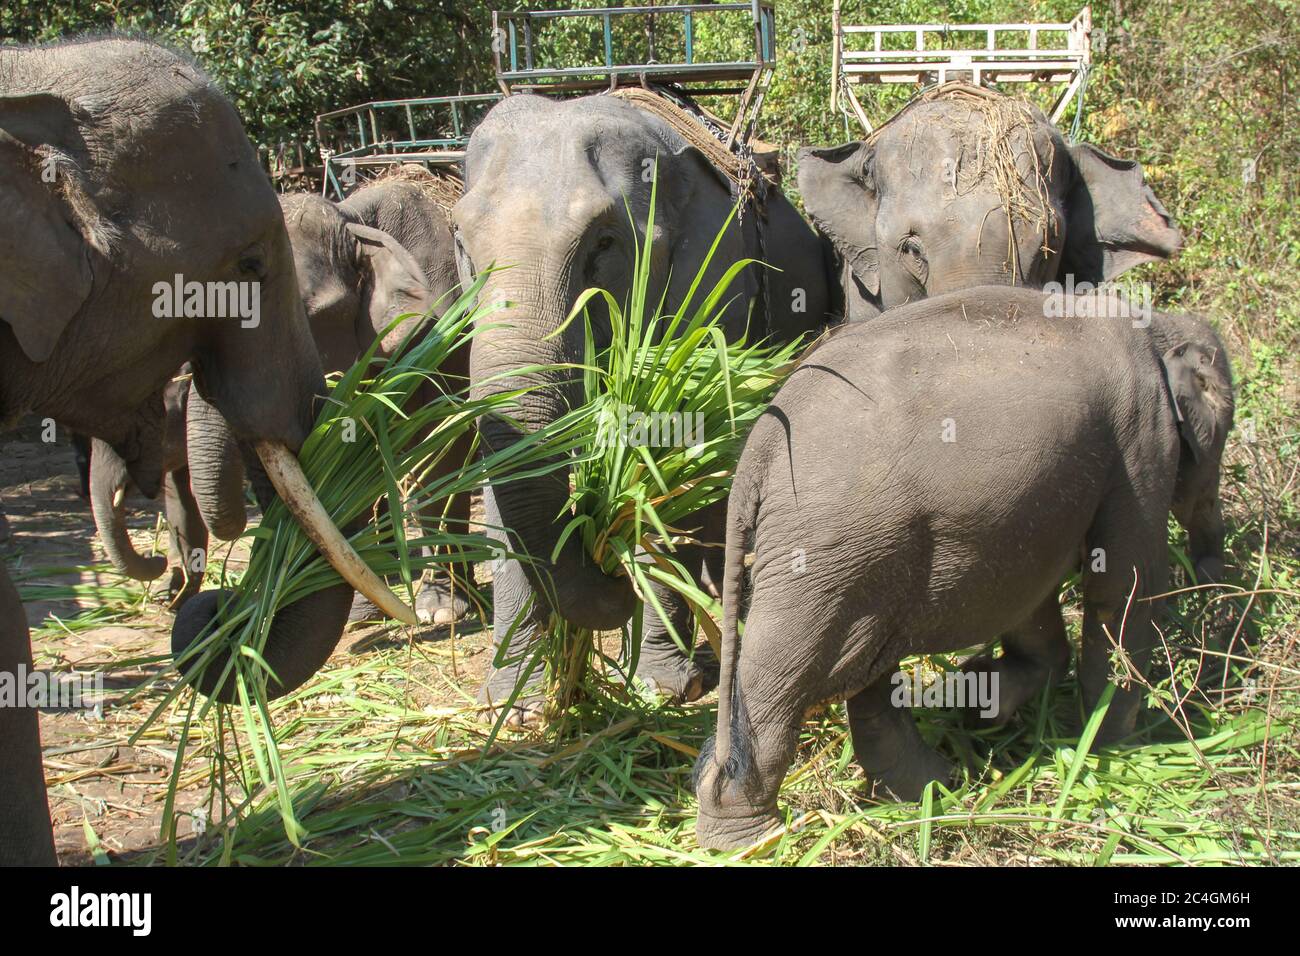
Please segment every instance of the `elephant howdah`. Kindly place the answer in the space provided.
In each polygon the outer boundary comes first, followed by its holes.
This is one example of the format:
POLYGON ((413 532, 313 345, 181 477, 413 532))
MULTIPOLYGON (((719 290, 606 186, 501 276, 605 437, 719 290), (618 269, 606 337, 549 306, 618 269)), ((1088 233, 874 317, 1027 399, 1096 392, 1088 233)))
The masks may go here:
MULTIPOLYGON (((1080 680, 1089 710, 1103 697, 1116 643, 1141 675, 1155 640, 1153 622, 1168 584, 1167 517, 1171 510, 1187 528, 1197 574, 1221 572, 1223 530, 1218 503, 1219 465, 1234 413, 1227 352, 1206 321, 1156 313, 1149 328, 1138 328, 1113 299, 1087 316, 1054 316, 1049 293, 983 286, 923 301, 838 329, 803 359, 753 428, 737 468, 727 518, 722 667, 717 734, 697 761, 698 837, 705 846, 730 847, 752 842, 776 823, 777 791, 790 763, 807 706, 833 697, 846 699, 856 757, 881 792, 916 800, 930 780, 947 781, 952 770, 922 739, 906 709, 892 699, 898 662, 910 655, 954 651, 1003 639, 1003 657, 978 656, 965 667, 998 695, 988 714, 1000 722, 1065 673, 1070 654, 1057 593, 1064 577, 1081 568, 1084 615, 1080 680), (746 551, 753 550, 752 589, 742 640, 739 631, 746 551)), ((1130 685, 1115 692, 1098 736, 1103 743, 1131 732, 1143 690, 1130 685)))
MULTIPOLYGON (((677 308, 733 207, 732 181, 661 117, 612 96, 590 96, 564 101, 515 94, 493 107, 469 140, 466 155, 466 192, 453 211, 461 282, 469 282, 477 269, 492 269, 480 301, 503 304, 471 349, 472 396, 529 388, 513 421, 487 416, 478 423, 485 447, 495 451, 559 417, 582 399, 575 373, 555 366, 583 361, 583 322, 564 323, 580 292, 593 286, 608 290, 617 301, 627 294, 636 244, 652 243, 649 300, 677 308), (645 233, 651 194, 657 176, 657 205, 652 236, 645 233)), ((487 524, 507 529, 510 549, 535 559, 527 566, 504 560, 494 564, 494 640, 509 663, 491 673, 482 690, 485 702, 506 700, 519 682, 531 642, 544 630, 551 610, 576 626, 598 630, 620 627, 631 615, 636 600, 626 578, 604 576, 573 536, 555 553, 561 526, 556 519, 568 497, 568 476, 562 472, 501 484, 486 491, 487 524)), ((782 271, 769 270, 765 280, 769 333, 785 341, 826 322, 831 253, 775 187, 768 192, 763 223, 767 261, 782 271)), ((671 695, 693 700, 713 682, 707 670, 681 653, 655 614, 648 614, 637 675, 671 695)), ((707 289, 752 248, 740 224, 732 221, 701 285, 707 289)), ((756 266, 745 275, 745 295, 732 302, 725 316, 726 334, 734 340, 747 329, 749 302, 761 288, 756 266)), ((666 588, 656 594, 682 633, 690 633, 690 609, 666 588)), ((591 311, 593 344, 598 351, 609 342, 608 316, 597 302, 591 311)), ((705 547, 677 554, 689 571, 700 573, 705 547)), ((718 541, 707 529, 720 526, 721 514, 700 516, 703 541, 718 541)), ((522 717, 540 706, 535 690, 521 698, 522 717)))
MULTIPOLYGON (((231 103, 199 68, 185 58, 149 42, 112 38, 0 49, 0 253, 7 265, 0 277, 0 424, 9 427, 32 411, 111 444, 144 494, 154 494, 161 483, 163 414, 157 403, 168 380, 187 360, 193 364, 195 388, 243 442, 256 443, 291 474, 324 388, 322 369, 308 330, 280 206, 231 103), (244 284, 258 297, 255 327, 236 318, 154 315, 155 286, 180 274, 187 282, 244 284)), ((55 859, 43 778, 36 712, 30 708, 0 708, 0 863, 53 863, 55 859)), ((337 644, 345 618, 323 593, 288 608, 298 629, 273 628, 274 652, 290 656, 337 644)), ((0 571, 0 671, 31 667, 30 640, 21 604, 8 575, 0 571)), ((185 647, 205 622, 197 612, 177 621, 172 642, 185 647)))

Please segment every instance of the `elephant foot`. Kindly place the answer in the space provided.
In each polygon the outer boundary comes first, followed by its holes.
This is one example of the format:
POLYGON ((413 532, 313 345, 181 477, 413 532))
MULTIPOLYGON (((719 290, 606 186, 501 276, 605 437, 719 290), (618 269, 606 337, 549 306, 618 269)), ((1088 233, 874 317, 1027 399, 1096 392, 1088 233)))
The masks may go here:
MULTIPOLYGON (((526 699, 518 699, 509 706, 508 712, 502 725, 505 730, 520 731, 539 728, 544 724, 546 701, 545 697, 534 697, 526 699)), ((495 725, 499 719, 503 708, 484 704, 479 712, 486 723, 495 725)))
POLYGON ((488 674, 477 696, 480 712, 486 721, 494 723, 499 719, 502 709, 508 706, 509 710, 503 726, 513 731, 540 726, 544 719, 547 701, 540 677, 535 674, 528 679, 528 684, 516 694, 516 689, 524 678, 525 662, 521 662, 494 669, 488 674), (515 699, 507 705, 513 694, 515 699))
POLYGON ((873 797, 903 801, 918 801, 931 781, 950 784, 956 769, 924 741, 908 708, 896 705, 892 700, 892 675, 887 673, 847 701, 850 728, 856 759, 866 773, 873 797))
POLYGON ((459 588, 454 591, 443 581, 426 580, 417 598, 415 607, 417 619, 422 623, 431 623, 437 625, 448 625, 466 618, 471 612, 472 606, 464 596, 464 588, 459 588))
POLYGON ((872 795, 878 799, 906 802, 920 801, 928 784, 934 781, 949 787, 952 783, 956 773, 955 765, 927 747, 907 755, 888 770, 869 775, 872 783, 872 795))
POLYGON ((1050 678, 1046 671, 1029 668, 1005 655, 995 659, 989 654, 982 654, 965 662, 961 669, 964 675, 976 675, 978 689, 990 691, 989 699, 967 699, 962 716, 969 726, 977 728, 1000 728, 1007 724, 1022 705, 1038 696, 1050 678))
POLYGON ((1223 560, 1218 556, 1210 555, 1196 561, 1194 569, 1197 584, 1202 586, 1222 583, 1227 575, 1223 560))
POLYGON ((651 691, 676 703, 696 701, 718 685, 719 667, 710 647, 706 643, 697 648, 693 659, 686 658, 675 644, 668 642, 646 642, 642 645, 635 674, 651 691))
POLYGON ((696 840, 701 847, 717 850, 736 850, 759 842, 783 825, 782 819, 772 810, 752 816, 736 817, 721 817, 699 813, 696 824, 696 840))
MULTIPOLYGON (((1135 734, 1138 714, 1142 708, 1145 692, 1140 688, 1131 686, 1127 688, 1117 688, 1106 713, 1097 732, 1094 743, 1099 748, 1112 746, 1135 734)), ((1080 728, 1080 732, 1097 705, 1092 696, 1085 687, 1084 699, 1085 711, 1080 728)))

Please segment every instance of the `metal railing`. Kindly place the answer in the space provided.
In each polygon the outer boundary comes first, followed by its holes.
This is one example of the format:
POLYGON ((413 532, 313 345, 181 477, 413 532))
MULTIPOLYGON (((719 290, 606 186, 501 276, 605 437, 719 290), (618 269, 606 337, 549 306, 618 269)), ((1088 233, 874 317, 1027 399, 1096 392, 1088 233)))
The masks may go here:
POLYGON ((453 165, 462 160, 472 125, 489 106, 502 98, 500 93, 478 94, 374 101, 320 114, 314 124, 323 162, 322 189, 324 195, 342 199, 364 180, 366 171, 398 163, 417 163, 427 167, 453 165))
POLYGON ((498 83, 507 95, 519 91, 555 93, 588 91, 630 84, 672 84, 699 94, 741 96, 728 142, 752 131, 776 57, 775 13, 773 0, 744 0, 740 2, 698 3, 550 10, 493 11, 492 46, 498 83), (562 22, 598 21, 600 30, 591 32, 590 60, 577 65, 543 62, 539 37, 546 25, 562 22), (698 27, 705 17, 718 24, 724 16, 736 17, 747 13, 747 30, 752 30, 752 57, 731 60, 700 55, 698 27), (648 59, 644 62, 623 63, 616 52, 615 26, 638 17, 646 30, 648 59), (662 61, 656 57, 656 46, 666 23, 669 42, 681 54, 662 61), (726 87, 727 82, 744 84, 726 87))
POLYGON ((868 132, 873 128, 852 87, 869 83, 941 84, 953 78, 967 79, 975 85, 1001 83, 1066 83, 1051 111, 1051 120, 1058 123, 1072 97, 1080 91, 1091 62, 1091 14, 1087 5, 1069 23, 890 24, 884 25, 850 25, 843 22, 840 0, 834 0, 832 7, 833 44, 831 109, 851 108, 868 132))

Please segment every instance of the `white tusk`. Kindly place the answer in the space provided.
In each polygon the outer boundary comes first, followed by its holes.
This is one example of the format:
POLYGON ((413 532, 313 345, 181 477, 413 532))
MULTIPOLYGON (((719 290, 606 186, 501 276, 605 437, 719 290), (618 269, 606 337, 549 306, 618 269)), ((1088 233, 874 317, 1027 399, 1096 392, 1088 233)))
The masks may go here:
POLYGON ((304 531, 336 571, 361 594, 368 598, 388 616, 409 625, 417 624, 416 613, 396 596, 359 556, 333 522, 308 482, 296 457, 282 444, 260 440, 254 447, 277 492, 304 531))

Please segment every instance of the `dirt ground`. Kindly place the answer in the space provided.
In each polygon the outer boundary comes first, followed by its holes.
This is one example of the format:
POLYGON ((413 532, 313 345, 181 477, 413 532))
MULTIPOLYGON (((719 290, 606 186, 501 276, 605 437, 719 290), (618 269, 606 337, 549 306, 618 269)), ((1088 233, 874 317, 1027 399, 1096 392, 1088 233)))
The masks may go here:
MULTIPOLYGON (((89 503, 80 497, 75 459, 65 435, 55 444, 42 443, 39 427, 30 425, 0 441, 0 507, 9 520, 9 538, 0 543, 0 554, 23 594, 36 667, 56 671, 101 670, 105 677, 102 715, 86 710, 42 711, 40 722, 47 785, 59 860, 62 865, 90 864, 98 853, 127 860, 158 847, 163 803, 175 751, 163 741, 127 743, 170 683, 166 678, 142 699, 120 706, 122 694, 169 666, 156 658, 168 653, 172 614, 166 606, 164 579, 146 584, 129 581, 113 571, 97 538, 89 503), (103 624, 64 623, 97 608, 105 610, 103 624)), ((411 655, 412 672, 422 692, 410 703, 422 707, 462 707, 472 702, 490 659, 490 635, 475 618, 455 630, 430 625, 414 633, 420 652, 411 655)), ((127 500, 130 531, 139 551, 166 550, 167 534, 160 517, 161 504, 132 493, 127 500)), ((335 651, 333 661, 366 653, 406 637, 379 626, 352 625, 335 651)), ((210 565, 229 559, 233 568, 242 565, 244 545, 213 544, 210 565)), ((177 810, 184 811, 198 804, 201 786, 179 792, 177 810)))

